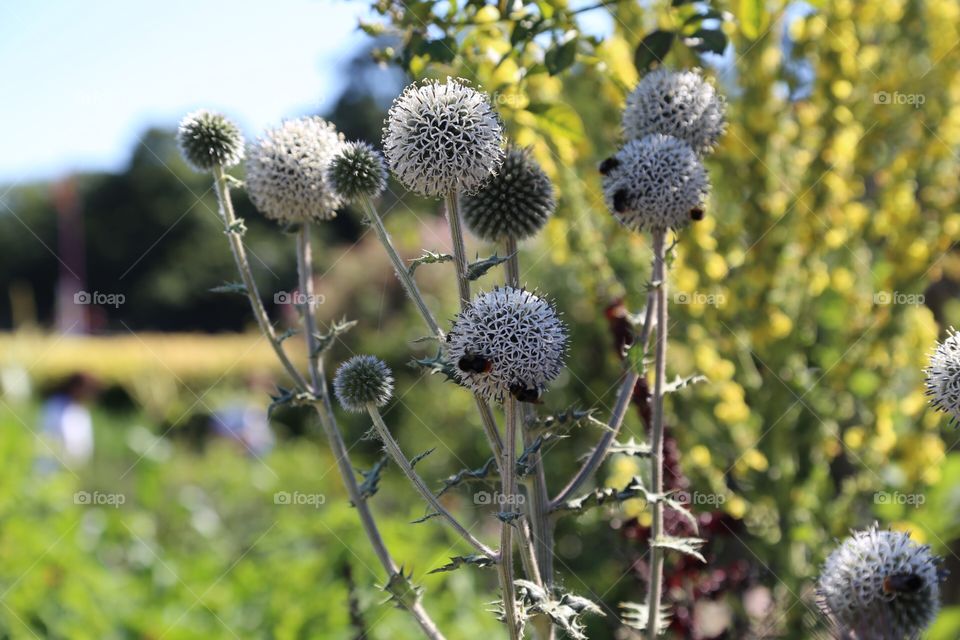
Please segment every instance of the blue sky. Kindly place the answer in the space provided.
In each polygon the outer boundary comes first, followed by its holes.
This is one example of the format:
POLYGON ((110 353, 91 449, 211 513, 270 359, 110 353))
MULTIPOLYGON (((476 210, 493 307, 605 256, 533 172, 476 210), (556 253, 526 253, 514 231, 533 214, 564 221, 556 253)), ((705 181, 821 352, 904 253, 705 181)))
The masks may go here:
POLYGON ((139 0, 37 0, 36 2, 0 2, 0 71, 5 88, 0 110, 0 183, 53 178, 74 170, 118 169, 125 163, 138 134, 151 125, 174 125, 184 113, 199 107, 217 108, 233 116, 249 134, 288 116, 323 110, 337 95, 341 80, 337 73, 366 37, 355 28, 358 17, 366 15, 367 3, 361 0, 165 0, 156 3, 139 0))

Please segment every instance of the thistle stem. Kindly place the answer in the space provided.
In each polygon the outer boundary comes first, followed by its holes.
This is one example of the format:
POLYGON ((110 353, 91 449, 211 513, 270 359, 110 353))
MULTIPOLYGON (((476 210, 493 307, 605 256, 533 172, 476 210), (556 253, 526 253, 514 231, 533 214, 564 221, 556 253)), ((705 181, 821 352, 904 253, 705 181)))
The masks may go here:
MULTIPOLYGON (((633 368, 629 369, 619 390, 616 403, 612 412, 605 432, 591 454, 571 480, 550 503, 551 511, 558 509, 587 480, 594 474, 608 454, 610 447, 615 441, 621 428, 640 374, 633 368)), ((655 289, 652 288, 648 295, 643 326, 637 345, 640 345, 646 355, 652 324, 655 305, 655 289)))
MULTIPOLYGON (((514 523, 510 517, 501 522, 501 535, 499 573, 502 591, 505 621, 508 627, 511 640, 520 640, 519 628, 515 605, 513 565, 512 531, 514 523)), ((501 494, 505 501, 503 511, 508 514, 514 513, 517 493, 516 474, 516 436, 518 416, 518 404, 515 398, 509 395, 505 401, 506 427, 506 458, 504 464, 501 487, 501 494)))
MULTIPOLYGON (((665 274, 665 230, 660 229, 653 232, 653 282, 655 289, 657 321, 656 326, 654 396, 653 421, 651 432, 652 463, 651 470, 651 490, 658 496, 663 493, 663 458, 664 406, 664 389, 666 374, 666 360, 668 325, 668 312, 666 298, 667 284, 665 274)), ((656 640, 659 634, 660 610, 664 561, 663 550, 652 544, 649 579, 648 612, 648 627, 650 640, 656 640)), ((663 532, 663 502, 659 499, 653 503, 652 523, 650 540, 656 544, 663 532)))
MULTIPOLYGON (((381 564, 390 578, 398 574, 400 570, 388 550, 367 503, 358 486, 347 448, 335 420, 326 380, 323 358, 318 349, 312 305, 313 296, 311 255, 309 237, 309 223, 305 222, 298 234, 298 271, 301 293, 305 299, 303 311, 309 363, 313 384, 311 390, 320 402, 313 403, 328 441, 350 500, 357 510, 363 529, 381 564)), ((413 616, 429 640, 445 640, 442 634, 418 601, 404 608, 413 616)))
POLYGON ((476 538, 447 510, 441 504, 414 469, 402 451, 397 441, 393 438, 376 405, 370 404, 367 408, 373 422, 376 431, 391 458, 403 472, 429 506, 445 519, 458 534, 480 553, 496 562, 498 558, 497 553, 485 545, 476 538))
POLYGON ((221 165, 214 165, 213 172, 215 185, 219 206, 219 212, 224 224, 236 267, 240 275, 255 318, 262 333, 268 340, 282 365, 300 390, 306 390, 308 385, 304 378, 287 356, 266 312, 259 294, 246 253, 241 234, 235 227, 237 220, 235 215, 226 174, 221 165))
MULTIPOLYGON (((523 544, 532 543, 540 580, 535 581, 549 590, 553 582, 553 556, 552 529, 548 521, 549 507, 549 497, 541 451, 531 455, 531 464, 533 472, 533 485, 530 491, 530 507, 527 511, 530 521, 530 527, 522 538, 523 544)), ((507 258, 505 265, 506 285, 518 289, 520 285, 520 276, 518 246, 515 237, 508 235, 504 239, 507 258)), ((522 432, 524 449, 533 443, 526 426, 533 414, 532 408, 527 405, 522 405, 522 432)))
POLYGON ((413 277, 395 248, 383 221, 370 198, 365 195, 360 198, 360 204, 371 221, 380 241, 392 263, 397 276, 406 292, 417 307, 430 332, 440 340, 443 340, 443 333, 423 297, 413 277))

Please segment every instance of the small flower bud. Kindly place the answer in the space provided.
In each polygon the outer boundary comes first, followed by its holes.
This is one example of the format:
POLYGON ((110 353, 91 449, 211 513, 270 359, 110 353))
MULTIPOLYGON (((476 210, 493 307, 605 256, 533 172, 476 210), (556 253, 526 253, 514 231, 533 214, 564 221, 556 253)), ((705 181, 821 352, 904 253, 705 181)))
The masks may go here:
POLYGON ((346 200, 351 201, 361 196, 376 197, 385 189, 387 174, 382 157, 372 146, 364 142, 350 142, 345 144, 332 161, 327 173, 327 180, 336 193, 346 200))
POLYGON ((511 148, 507 151, 503 164, 497 173, 475 194, 465 196, 462 200, 462 210, 465 224, 474 234, 483 239, 494 242, 509 236, 519 240, 535 235, 545 224, 557 205, 552 184, 528 149, 511 148))
POLYGON ((244 157, 244 141, 239 129, 235 124, 220 114, 204 110, 200 110, 187 114, 180 123, 177 134, 177 141, 181 154, 189 165, 199 172, 206 172, 218 165, 227 168, 238 164, 244 157))
POLYGON ((336 373, 334 380, 334 390, 336 398, 344 409, 354 412, 365 412, 370 404, 379 407, 384 406, 392 396, 394 382, 391 371, 383 361, 371 355, 357 355, 342 363, 336 373))

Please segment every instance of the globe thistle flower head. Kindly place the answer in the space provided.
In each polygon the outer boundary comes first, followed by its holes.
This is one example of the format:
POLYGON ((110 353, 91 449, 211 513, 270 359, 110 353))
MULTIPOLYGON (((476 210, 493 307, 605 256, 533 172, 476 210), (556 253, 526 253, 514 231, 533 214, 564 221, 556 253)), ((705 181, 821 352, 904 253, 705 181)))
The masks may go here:
POLYGON ((879 530, 875 525, 867 530, 855 532, 828 556, 818 583, 818 591, 823 607, 845 634, 855 633, 853 637, 876 640, 900 640, 917 637, 934 619, 939 609, 939 584, 943 577, 939 559, 931 553, 929 547, 913 542, 907 533, 879 530))
POLYGON ((519 240, 535 235, 546 223, 556 206, 553 185, 528 149, 512 147, 507 150, 502 166, 497 173, 474 194, 465 196, 462 200, 462 211, 465 223, 472 233, 485 240, 497 241, 509 236, 519 240))
POLYGON ((630 141, 613 156, 601 164, 602 182, 606 203, 617 219, 625 226, 635 231, 678 230, 703 217, 703 205, 709 189, 708 176, 700 160, 687 143, 674 137, 661 134, 652 134, 641 139, 630 141))
POLYGON ((628 96, 622 118, 625 140, 639 139, 653 133, 671 135, 687 142, 700 155, 711 152, 725 129, 725 104, 711 83, 704 79, 699 70, 676 72, 661 68, 646 74, 632 93, 628 96))
POLYGON ((328 181, 327 172, 331 162, 344 145, 343 138, 332 124, 319 117, 305 117, 284 122, 278 127, 268 130, 248 150, 246 186, 252 202, 266 217, 282 223, 330 220, 344 203, 328 181))
POLYGON ((536 401, 546 385, 558 376, 562 368, 567 344, 567 331, 551 303, 530 292, 504 286, 478 295, 457 315, 447 336, 446 354, 455 369, 458 380, 483 398, 500 402, 509 394, 522 401, 536 401))
POLYGON ((392 372, 382 360, 370 355, 357 355, 342 363, 336 373, 334 380, 334 390, 336 398, 344 409, 354 412, 365 412, 370 405, 382 407, 391 399, 394 386, 392 372))
POLYGON ((350 142, 343 145, 340 151, 333 159, 328 169, 327 176, 328 183, 336 193, 346 200, 351 201, 361 196, 376 197, 385 189, 387 174, 382 157, 372 146, 364 142, 350 142))
POLYGON ((236 125, 221 114, 205 110, 199 110, 189 114, 181 120, 177 133, 177 143, 182 155, 189 165, 199 172, 209 171, 216 166, 227 168, 237 164, 244 158, 244 143, 242 134, 236 125))
POLYGON ((928 367, 924 370, 926 391, 932 406, 938 410, 950 414, 952 424, 960 424, 960 333, 951 327, 946 338, 942 343, 938 342, 934 351, 931 355, 928 367))
POLYGON ((460 81, 448 78, 445 83, 432 80, 408 86, 394 102, 388 114, 383 132, 383 149, 389 166, 399 181, 409 190, 426 197, 441 197, 456 191, 468 193, 476 191, 500 166, 503 160, 502 125, 486 95, 460 81))

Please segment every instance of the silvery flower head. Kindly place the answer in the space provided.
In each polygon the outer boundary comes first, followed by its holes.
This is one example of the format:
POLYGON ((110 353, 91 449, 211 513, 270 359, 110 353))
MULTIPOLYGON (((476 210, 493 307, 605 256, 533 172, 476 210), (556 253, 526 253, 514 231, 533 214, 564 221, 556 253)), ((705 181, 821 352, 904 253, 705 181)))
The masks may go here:
POLYGON ((632 93, 628 96, 622 118, 625 140, 639 139, 653 133, 671 135, 685 141, 700 155, 712 151, 725 128, 725 104, 711 83, 705 80, 699 70, 676 72, 661 68, 646 74, 632 93))
POLYGON ((361 196, 376 197, 386 188, 387 173, 382 156, 367 142, 347 142, 331 162, 327 174, 327 179, 333 190, 346 200, 353 200, 361 196))
POLYGON ((566 328, 550 303, 530 292, 504 286, 478 295, 457 315, 447 336, 446 353, 461 383, 482 397, 500 402, 509 394, 522 401, 535 402, 547 384, 558 376, 563 365, 567 342, 566 328))
POLYGON ((221 114, 205 110, 199 110, 186 115, 180 122, 177 133, 177 143, 183 157, 196 171, 205 172, 219 166, 226 168, 238 164, 244 157, 244 144, 243 137, 238 127, 231 121, 221 114))
POLYGON ((354 412, 365 412, 370 405, 382 407, 391 399, 394 386, 394 381, 391 370, 382 360, 370 355, 357 355, 342 363, 336 373, 334 380, 334 390, 336 398, 344 409, 354 412))
POLYGON ((916 638, 934 619, 939 609, 939 584, 943 577, 939 559, 931 553, 929 547, 913 542, 907 533, 879 530, 876 525, 864 531, 855 532, 828 556, 819 579, 818 590, 824 608, 844 633, 860 640, 900 640, 916 638))
POLYGON ((267 217, 280 222, 320 221, 332 219, 344 202, 327 181, 327 171, 331 162, 343 145, 343 138, 332 124, 319 117, 305 117, 286 121, 278 127, 268 130, 249 148, 246 166, 246 187, 255 206, 267 217))
POLYGON ((383 133, 383 148, 389 166, 399 181, 409 190, 427 197, 441 197, 454 192, 474 192, 499 168, 503 160, 502 140, 503 134, 502 125, 486 95, 468 86, 461 81, 448 78, 446 82, 430 80, 408 86, 394 102, 387 116, 383 133))
POLYGON ((462 201, 462 211, 465 224, 474 234, 488 241, 499 241, 508 236, 520 240, 534 235, 545 225, 556 206, 553 185, 528 149, 512 147, 507 150, 501 169, 477 193, 465 196, 462 201))
POLYGON ((924 371, 926 377, 925 382, 926 392, 930 399, 931 405, 938 410, 950 414, 952 423, 960 423, 960 334, 951 327, 946 338, 942 343, 938 342, 934 351, 931 355, 929 365, 924 371))
POLYGON ((613 156, 604 161, 600 167, 606 203, 617 219, 628 228, 637 231, 680 229, 703 216, 703 207, 709 188, 708 176, 700 160, 687 143, 671 136, 652 134, 641 139, 630 141, 613 156))

